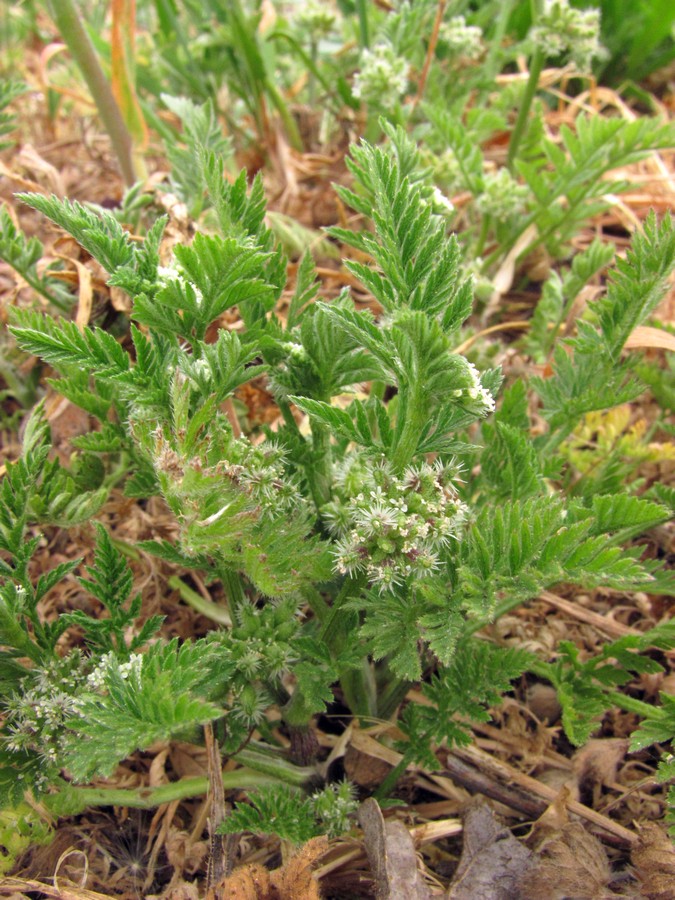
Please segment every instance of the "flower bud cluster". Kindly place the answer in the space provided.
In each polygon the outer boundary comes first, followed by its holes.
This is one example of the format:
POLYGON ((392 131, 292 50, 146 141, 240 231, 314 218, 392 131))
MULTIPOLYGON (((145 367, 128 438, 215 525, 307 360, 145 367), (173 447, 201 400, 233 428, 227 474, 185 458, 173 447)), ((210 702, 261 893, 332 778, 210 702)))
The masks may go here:
POLYGON ((295 658, 291 643, 298 630, 295 602, 286 600, 260 608, 252 604, 243 604, 237 611, 237 622, 232 630, 224 639, 228 663, 234 666, 237 674, 250 681, 260 678, 264 680, 277 679, 287 672, 295 658))
POLYGON ((274 517, 287 511, 299 509, 305 502, 297 486, 289 476, 284 465, 284 451, 270 440, 259 446, 252 446, 248 440, 232 441, 231 461, 221 460, 215 467, 216 473, 226 475, 233 483, 249 495, 251 499, 259 508, 263 516, 274 517))
POLYGON ((270 603, 261 608, 251 603, 244 603, 236 611, 236 622, 231 631, 219 633, 213 637, 213 643, 219 645, 219 670, 227 680, 233 717, 247 727, 260 721, 272 701, 266 685, 280 682, 299 657, 292 644, 299 628, 295 601, 285 600, 276 604, 270 603))
POLYGON ((330 837, 338 837, 348 831, 350 827, 350 817, 357 811, 359 804, 355 788, 349 781, 330 784, 321 790, 314 793, 311 798, 314 811, 322 826, 322 830, 330 837))
POLYGON ((539 18, 538 24, 530 31, 530 39, 548 58, 555 58, 567 53, 578 70, 582 72, 589 72, 594 59, 602 57, 607 53, 599 41, 600 29, 600 11, 596 9, 581 10, 571 7, 568 0, 546 0, 544 8, 539 18))
POLYGON ((81 654, 75 650, 63 658, 54 660, 30 673, 22 684, 22 690, 7 701, 4 744, 10 752, 36 753, 45 764, 45 770, 38 778, 38 784, 27 786, 39 790, 50 781, 54 766, 58 767, 63 739, 67 731, 67 720, 77 713, 79 696, 85 684, 86 675, 81 654))
POLYGON ((451 193, 455 193, 467 188, 466 179, 458 159, 455 153, 451 148, 447 148, 442 153, 433 156, 430 162, 433 169, 434 180, 443 185, 445 189, 451 193))
POLYGON ((483 180, 483 191, 476 199, 476 208, 484 215, 490 215, 499 222, 506 222, 523 213, 529 191, 526 185, 519 184, 513 177, 507 168, 501 168, 496 171, 485 173, 483 180))
POLYGON ((87 687, 96 690, 103 688, 109 675, 114 669, 122 680, 128 680, 132 675, 136 680, 140 680, 143 663, 143 655, 135 653, 130 655, 128 661, 120 662, 114 652, 110 652, 101 657, 98 664, 87 677, 87 687))
POLYGON ((446 45, 453 57, 472 61, 480 57, 483 51, 482 30, 476 26, 468 26, 464 17, 460 15, 452 18, 447 22, 442 23, 439 30, 439 43, 446 45))
POLYGON ((336 472, 337 497, 321 509, 324 520, 337 537, 334 553, 336 570, 342 574, 366 574, 371 584, 382 592, 394 589, 410 578, 422 578, 440 567, 442 553, 453 538, 457 538, 460 527, 466 516, 467 508, 458 497, 455 485, 459 472, 457 465, 437 461, 432 465, 425 463, 410 466, 402 475, 397 475, 386 461, 355 455, 342 464, 336 472))
POLYGON ((452 392, 453 396, 464 401, 469 405, 475 408, 480 415, 486 415, 495 410, 495 400, 491 393, 481 384, 479 371, 473 363, 467 363, 469 371, 472 381, 471 385, 465 388, 457 389, 452 392))
POLYGON ((315 43, 329 35, 333 29, 337 20, 336 12, 325 2, 318 2, 318 0, 307 0, 302 6, 301 10, 295 14, 293 20, 296 27, 304 39, 308 39, 315 43))
POLYGON ((445 215, 455 212, 455 205, 437 186, 432 190, 431 201, 433 209, 436 214, 445 215))
MULTIPOLYGON (((160 288, 166 287, 173 282, 177 283, 184 294, 187 289, 188 281, 183 270, 174 258, 168 266, 158 266, 157 271, 157 277, 160 288)), ((190 283, 189 287, 195 295, 196 303, 199 307, 203 300, 203 296, 201 290, 190 283)))
MULTIPOLYGON (((196 492, 194 475, 198 473, 200 477, 199 493, 204 493, 205 479, 211 480, 211 485, 222 487, 225 504, 221 510, 208 517, 212 522, 224 515, 233 500, 233 495, 245 495, 260 518, 273 518, 288 511, 301 509, 306 503, 296 484, 289 476, 284 464, 284 451, 271 441, 266 441, 263 445, 255 446, 245 439, 228 439, 226 445, 215 446, 199 455, 187 457, 175 449, 159 430, 155 433, 154 462, 157 473, 170 481, 170 492, 178 494, 196 492), (206 464, 210 455, 218 460, 212 465, 206 464)), ((219 437, 226 434, 225 427, 219 437)))
POLYGON ((366 49, 362 51, 359 63, 359 70, 354 77, 353 94, 356 98, 386 110, 394 108, 406 92, 408 86, 409 64, 405 59, 397 55, 392 45, 387 42, 380 42, 372 50, 366 49))

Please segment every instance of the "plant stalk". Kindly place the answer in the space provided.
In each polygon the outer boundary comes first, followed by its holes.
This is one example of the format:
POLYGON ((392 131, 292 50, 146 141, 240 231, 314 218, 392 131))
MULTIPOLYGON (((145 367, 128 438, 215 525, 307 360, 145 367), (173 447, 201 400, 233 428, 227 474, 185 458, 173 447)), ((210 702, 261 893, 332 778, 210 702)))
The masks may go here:
POLYGON ((519 147, 526 129, 530 111, 538 86, 539 79, 544 65, 545 58, 541 49, 537 48, 533 54, 530 63, 530 70, 525 92, 519 111, 515 126, 510 139, 507 160, 508 169, 513 171, 519 147))
POLYGON ((83 75, 104 125, 108 133, 126 185, 131 187, 138 180, 134 165, 132 139, 125 124, 109 83, 104 74, 93 46, 84 26, 74 0, 48 0, 49 10, 62 38, 83 75))
MULTIPOLYGON (((209 785, 207 776, 187 777, 177 781, 156 787, 125 789, 74 786, 68 785, 57 793, 48 795, 42 801, 54 815, 77 815, 89 807, 104 806, 115 806, 145 809, 152 809, 169 802, 207 795, 209 785)), ((280 779, 262 772, 244 768, 223 772, 223 784, 225 789, 252 789, 271 784, 278 784, 280 779)))
POLYGON ((392 464, 397 471, 402 472, 412 459, 417 449, 420 437, 428 420, 429 412, 428 406, 425 402, 424 393, 414 384, 410 393, 401 390, 399 408, 397 414, 398 422, 403 424, 397 426, 394 452, 392 458, 392 464))
POLYGON ((369 47, 369 28, 368 15, 367 0, 356 0, 356 4, 359 27, 359 40, 361 48, 364 49, 369 47))

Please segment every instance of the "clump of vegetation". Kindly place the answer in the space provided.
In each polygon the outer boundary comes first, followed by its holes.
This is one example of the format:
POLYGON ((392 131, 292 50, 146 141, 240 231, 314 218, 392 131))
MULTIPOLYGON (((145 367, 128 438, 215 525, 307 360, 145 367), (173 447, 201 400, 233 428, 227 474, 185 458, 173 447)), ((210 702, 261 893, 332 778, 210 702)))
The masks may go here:
MULTIPOLYGON (((70 317, 71 296, 58 265, 42 266, 43 244, 25 236, 8 210, 0 212, 0 254, 40 303, 14 303, 9 315, 12 353, 31 354, 56 373, 50 387, 89 416, 94 427, 72 440, 70 461, 55 458, 43 401, 25 419, 20 458, 7 463, 0 490, 0 671, 3 723, 0 739, 0 805, 34 842, 45 838, 27 800, 58 816, 97 806, 150 806, 214 791, 214 782, 255 792, 211 830, 278 835, 285 846, 349 830, 358 804, 350 782, 322 783, 319 718, 332 712, 361 723, 393 722, 397 760, 376 791, 384 803, 410 765, 439 769, 439 750, 466 746, 519 679, 545 681, 555 688, 569 744, 583 746, 612 707, 636 716, 632 750, 668 744, 675 734, 671 696, 650 703, 621 687, 662 674, 675 634, 669 618, 588 653, 566 640, 548 655, 498 638, 500 622, 555 585, 668 595, 673 577, 637 540, 670 520, 675 504, 673 487, 641 477, 641 464, 657 460, 647 443, 666 421, 619 436, 606 429, 650 387, 666 414, 673 373, 625 351, 653 317, 675 268, 675 231, 671 217, 649 214, 611 270, 612 248, 597 239, 572 256, 580 230, 631 185, 611 174, 673 144, 673 128, 654 117, 625 119, 583 112, 556 134, 545 129, 546 107, 536 96, 545 62, 571 54, 571 76, 606 62, 597 12, 545 3, 526 33, 519 35, 519 4, 502 4, 493 22, 461 4, 401 3, 392 9, 282 10, 270 27, 243 4, 157 5, 159 57, 136 70, 148 93, 146 119, 162 133, 171 170, 163 189, 187 211, 193 235, 175 241, 157 198, 131 186, 117 211, 40 193, 19 193, 16 199, 68 233, 104 271, 106 284, 129 300, 123 335, 70 317), (274 67, 291 83, 302 70, 308 100, 326 102, 324 124, 329 131, 343 117, 364 130, 344 161, 349 180, 334 189, 344 217, 326 231, 349 286, 328 300, 309 249, 292 271, 267 207, 263 177, 236 170, 235 155, 252 135, 268 141, 273 127, 300 152, 303 140, 274 67), (113 491, 134 503, 162 500, 172 519, 172 537, 141 541, 140 548, 183 574, 172 581, 211 625, 192 639, 164 639, 162 616, 145 615, 121 541, 97 523, 93 562, 74 559, 36 573, 35 559, 45 530, 79 528, 99 516, 113 491), (549 267, 520 349, 529 363, 516 373, 495 363, 495 346, 475 332, 476 287, 489 315, 505 291, 504 272, 543 252, 549 267), (240 767, 137 792, 88 786, 160 740, 212 745, 240 767), (263 379, 276 412, 274 427, 250 427, 240 413, 240 392, 263 379), (42 615, 44 598, 75 578, 94 606, 42 615), (227 66, 215 69, 203 41, 198 56, 188 52, 207 15, 215 17, 214 52, 226 49, 227 66), (531 59, 527 79, 496 91, 493 78, 525 50, 531 59), (185 572, 223 592, 218 604, 190 590, 185 572), (509 141, 499 167, 484 146, 506 128, 509 141), (568 327, 581 297, 600 272, 605 285, 568 327), (182 126, 175 134, 152 105, 162 81, 162 103, 182 126), (339 78, 331 45, 349 37, 339 78), (166 48, 180 34, 178 50, 170 66, 166 48), (222 77, 231 103, 222 115, 222 77)), ((40 388, 28 394, 7 376, 6 400, 27 408, 40 388)), ((140 111, 127 70, 128 104, 140 135, 140 111)), ((10 83, 0 98, 6 107, 23 89, 10 83)), ((672 776, 672 757, 662 756, 658 777, 672 776)), ((12 860, 25 843, 6 845, 12 860)))

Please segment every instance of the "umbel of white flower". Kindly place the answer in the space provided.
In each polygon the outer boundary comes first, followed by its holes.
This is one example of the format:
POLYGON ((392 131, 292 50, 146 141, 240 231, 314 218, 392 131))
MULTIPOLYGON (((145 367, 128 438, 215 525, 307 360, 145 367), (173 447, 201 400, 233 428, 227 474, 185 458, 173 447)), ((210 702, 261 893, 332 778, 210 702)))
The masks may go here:
POLYGON ((359 70, 355 75, 352 92, 355 97, 384 110, 393 109, 406 92, 408 84, 409 65, 406 60, 398 56, 390 42, 380 42, 372 50, 364 49, 360 55, 359 70))
POLYGON ((468 60, 475 60, 483 53, 482 32, 481 28, 467 25, 464 16, 456 16, 441 25, 439 32, 439 41, 446 45, 454 57, 462 58, 468 60))
POLYGON ((596 9, 581 10, 570 7, 568 0, 546 0, 543 10, 540 15, 536 26, 530 31, 530 39, 549 59, 568 54, 571 60, 580 72, 589 72, 594 59, 601 58, 607 53, 599 41, 600 29, 600 11, 596 9))
POLYGON ((354 453, 336 467, 335 477, 337 489, 335 499, 322 509, 322 517, 337 539, 334 552, 335 568, 338 573, 354 575, 365 573, 372 586, 382 592, 393 590, 410 578, 419 578, 432 573, 440 564, 443 552, 456 537, 467 512, 467 507, 458 497, 455 485, 459 471, 456 465, 438 460, 432 465, 425 462, 408 467, 402 475, 396 475, 387 461, 354 453))
POLYGON ((483 182, 483 191, 476 199, 476 208, 484 215, 490 215, 498 221, 505 222, 523 212, 528 194, 528 188, 515 180, 507 168, 502 168, 495 172, 489 172, 484 175, 483 182))
POLYGON ((317 41, 329 35, 337 21, 337 14, 327 4, 313 0, 308 0, 294 16, 294 23, 304 37, 317 41))

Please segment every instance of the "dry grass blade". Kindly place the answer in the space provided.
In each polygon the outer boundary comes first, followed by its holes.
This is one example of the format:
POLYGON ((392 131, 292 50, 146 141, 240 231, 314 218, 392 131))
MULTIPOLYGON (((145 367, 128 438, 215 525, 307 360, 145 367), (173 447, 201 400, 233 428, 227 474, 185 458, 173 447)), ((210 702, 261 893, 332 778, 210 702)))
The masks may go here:
POLYGON ((41 896, 58 900, 105 900, 109 896, 72 885, 61 884, 57 887, 33 879, 13 878, 5 877, 0 880, 0 896, 23 895, 29 893, 37 893, 41 896))

